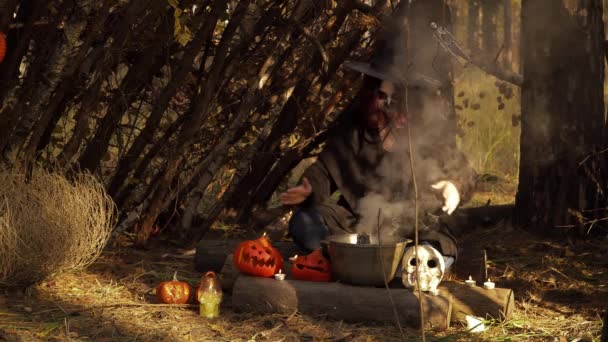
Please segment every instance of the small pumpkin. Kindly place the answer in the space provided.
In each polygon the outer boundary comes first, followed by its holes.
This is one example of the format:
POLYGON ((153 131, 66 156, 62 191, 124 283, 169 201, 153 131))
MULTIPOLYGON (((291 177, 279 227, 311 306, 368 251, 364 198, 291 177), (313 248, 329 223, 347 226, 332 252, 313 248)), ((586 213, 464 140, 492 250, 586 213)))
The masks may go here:
POLYGON ((328 260, 323 256, 321 249, 317 249, 307 255, 297 257, 293 261, 291 269, 291 273, 292 277, 298 280, 312 281, 323 282, 327 282, 331 280, 332 273, 331 272, 331 267, 328 260))
POLYGON ((0 34, 0 62, 1 64, 6 54, 7 45, 5 36, 1 31, 0 34))
POLYGON ((177 272, 175 272, 171 281, 166 281, 162 282, 157 286, 156 291, 156 296, 159 301, 163 303, 170 304, 183 304, 187 303, 190 297, 191 291, 191 287, 187 282, 179 281, 177 278, 177 272))
POLYGON ((281 269, 283 265, 283 258, 279 251, 272 246, 265 234, 257 239, 244 241, 237 246, 233 254, 233 262, 237 269, 241 272, 249 275, 261 277, 271 277, 281 269))

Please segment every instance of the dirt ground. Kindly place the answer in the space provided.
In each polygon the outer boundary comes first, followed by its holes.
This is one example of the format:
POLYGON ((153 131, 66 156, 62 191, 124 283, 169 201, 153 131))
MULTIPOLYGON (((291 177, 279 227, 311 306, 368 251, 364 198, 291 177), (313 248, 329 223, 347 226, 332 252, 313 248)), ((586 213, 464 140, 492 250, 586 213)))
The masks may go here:
MULTIPOLYGON (((221 317, 211 320, 200 318, 195 305, 173 306, 157 304, 153 290, 160 281, 170 279, 175 270, 179 278, 195 285, 200 275, 193 267, 193 257, 181 254, 177 249, 167 244, 150 251, 135 250, 121 239, 114 239, 96 262, 85 271, 61 275, 28 289, 0 289, 0 341, 317 341, 421 341, 421 330, 406 329, 402 331, 393 326, 362 324, 349 324, 320 317, 309 317, 298 314, 264 316, 233 312, 229 295, 224 296, 221 317)), ((425 331, 426 341, 599 341, 602 315, 608 304, 608 237, 601 240, 561 243, 541 240, 503 223, 492 227, 481 228, 460 238, 463 253, 456 271, 461 279, 467 262, 475 263, 480 250, 486 249, 490 266, 489 274, 499 287, 513 288, 516 304, 513 318, 507 322, 485 321, 488 328, 481 334, 468 333, 463 324, 455 324, 446 332, 425 331)))

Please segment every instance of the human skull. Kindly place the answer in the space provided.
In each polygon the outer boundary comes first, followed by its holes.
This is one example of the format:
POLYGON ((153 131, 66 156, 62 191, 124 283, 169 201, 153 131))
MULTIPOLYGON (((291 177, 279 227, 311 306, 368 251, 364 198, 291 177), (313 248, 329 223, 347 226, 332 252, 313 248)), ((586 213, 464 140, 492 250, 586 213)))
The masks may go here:
POLYGON ((416 268, 419 264, 418 275, 420 281, 420 287, 421 291, 430 291, 435 292, 445 272, 445 263, 443 257, 436 249, 429 245, 419 245, 416 250, 415 247, 407 248, 402 260, 402 282, 406 288, 416 287, 417 282, 416 268), (415 250, 417 255, 415 256, 415 250), (416 260, 416 256, 419 261, 416 260))

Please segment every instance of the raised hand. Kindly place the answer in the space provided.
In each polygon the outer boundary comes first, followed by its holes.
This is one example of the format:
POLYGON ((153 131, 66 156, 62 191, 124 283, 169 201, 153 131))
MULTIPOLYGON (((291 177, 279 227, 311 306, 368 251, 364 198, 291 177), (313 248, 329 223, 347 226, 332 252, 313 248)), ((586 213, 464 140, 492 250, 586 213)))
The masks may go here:
POLYGON ((312 188, 309 182, 305 176, 302 180, 302 184, 288 189, 288 190, 280 195, 280 200, 283 205, 297 205, 305 201, 312 192, 312 188))
POLYGON ((456 187, 453 183, 449 181, 443 180, 431 185, 432 188, 441 191, 441 194, 444 200, 443 205, 441 209, 449 215, 455 210, 460 202, 460 196, 458 191, 456 187))

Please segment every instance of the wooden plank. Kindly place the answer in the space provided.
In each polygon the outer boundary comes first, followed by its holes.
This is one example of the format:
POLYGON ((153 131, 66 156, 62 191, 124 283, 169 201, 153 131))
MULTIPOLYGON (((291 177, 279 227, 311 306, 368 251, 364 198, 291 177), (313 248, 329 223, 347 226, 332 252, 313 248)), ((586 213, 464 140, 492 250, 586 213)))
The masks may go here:
MULTIPOLYGON (((392 302, 389 296, 389 292, 384 288, 354 286, 333 282, 326 283, 291 280, 280 281, 270 278, 263 278, 241 275, 236 278, 232 294, 232 305, 235 310, 262 313, 278 313, 291 314, 295 312, 313 316, 322 315, 335 320, 343 320, 347 322, 377 322, 395 324, 395 308, 401 324, 415 327, 420 325, 420 306, 418 298, 412 291, 404 289, 391 289, 392 302)), ((422 302, 426 323, 436 329, 444 330, 449 327, 452 309, 450 301, 446 298, 439 296, 434 296, 422 293, 422 302)))

